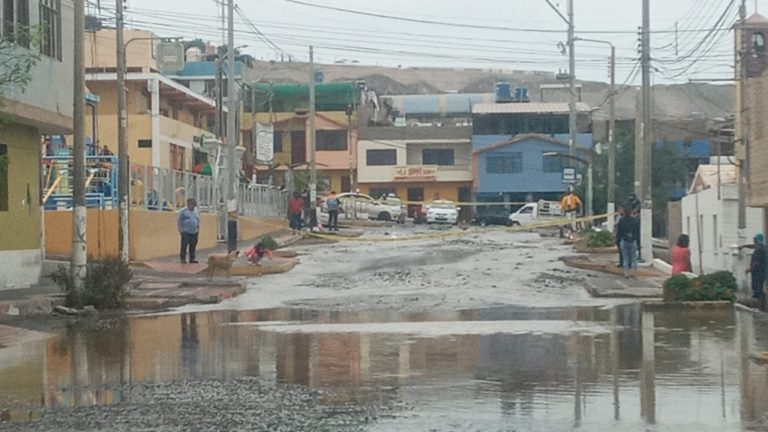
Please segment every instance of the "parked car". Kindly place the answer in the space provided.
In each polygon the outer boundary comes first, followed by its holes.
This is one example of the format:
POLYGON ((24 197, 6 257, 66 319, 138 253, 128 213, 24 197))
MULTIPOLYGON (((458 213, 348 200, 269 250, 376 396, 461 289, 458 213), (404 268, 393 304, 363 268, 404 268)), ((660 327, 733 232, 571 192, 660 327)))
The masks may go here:
POLYGON ((440 223, 453 224, 457 224, 458 220, 458 216, 460 209, 453 201, 441 200, 431 202, 427 207, 426 218, 427 224, 440 223))
MULTIPOLYGON (((377 200, 367 194, 352 192, 336 194, 341 203, 341 212, 338 218, 347 220, 354 219, 370 219, 387 221, 400 219, 400 214, 405 211, 399 198, 392 195, 385 197, 381 200, 377 200)), ((319 220, 323 223, 327 222, 327 207, 324 200, 328 197, 321 198, 319 220)))
POLYGON ((530 225, 561 218, 564 216, 560 203, 552 201, 546 201, 542 200, 540 201, 526 204, 508 217, 513 225, 530 225))
POLYGON ((488 225, 498 225, 509 226, 513 223, 510 219, 510 212, 502 206, 498 205, 492 206, 482 206, 478 207, 472 223, 483 226, 488 225))

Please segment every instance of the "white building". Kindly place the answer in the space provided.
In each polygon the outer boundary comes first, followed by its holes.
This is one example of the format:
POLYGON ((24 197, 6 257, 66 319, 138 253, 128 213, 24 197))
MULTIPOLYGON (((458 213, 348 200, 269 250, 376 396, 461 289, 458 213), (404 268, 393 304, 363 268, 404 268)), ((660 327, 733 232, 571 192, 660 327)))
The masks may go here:
POLYGON ((736 166, 729 165, 700 165, 687 195, 682 201, 682 231, 690 236, 690 244, 692 267, 694 273, 711 273, 716 271, 727 270, 733 272, 743 289, 749 286, 745 273, 751 254, 749 249, 739 251, 736 246, 751 243, 755 234, 762 232, 763 220, 763 208, 747 208, 747 225, 745 230, 738 230, 738 185, 736 181, 736 166))

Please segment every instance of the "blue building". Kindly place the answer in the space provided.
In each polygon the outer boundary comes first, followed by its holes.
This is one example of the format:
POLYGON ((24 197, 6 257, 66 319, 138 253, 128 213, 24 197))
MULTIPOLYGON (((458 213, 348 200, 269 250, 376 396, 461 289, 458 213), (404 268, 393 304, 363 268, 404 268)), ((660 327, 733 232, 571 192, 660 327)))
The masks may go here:
MULTIPOLYGON (((492 104, 475 104, 472 111, 473 127, 472 145, 475 201, 484 202, 519 202, 542 199, 559 200, 569 185, 563 181, 563 168, 574 167, 580 173, 587 173, 582 163, 558 155, 568 155, 570 137, 568 127, 569 107, 567 103, 496 103, 492 104)), ((578 131, 575 144, 578 158, 590 160, 593 148, 589 107, 580 101, 577 105, 578 115, 578 131)))
MULTIPOLYGON (((473 150, 473 163, 475 200, 482 202, 521 202, 531 199, 540 199, 559 200, 567 186, 563 181, 563 169, 576 164, 565 157, 558 157, 559 154, 568 154, 569 146, 563 141, 547 135, 537 134, 522 134, 512 138, 486 137, 478 141, 491 143, 489 145, 480 145, 473 150)), ((578 148, 577 156, 586 159, 590 158, 590 149, 583 146, 578 148)))

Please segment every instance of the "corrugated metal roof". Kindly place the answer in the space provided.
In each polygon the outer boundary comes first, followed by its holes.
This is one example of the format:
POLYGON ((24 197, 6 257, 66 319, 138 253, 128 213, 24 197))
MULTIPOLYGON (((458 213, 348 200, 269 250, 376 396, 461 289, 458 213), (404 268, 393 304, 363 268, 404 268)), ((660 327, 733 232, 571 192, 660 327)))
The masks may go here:
MULTIPOLYGON (((511 114, 522 113, 545 114, 564 114, 569 113, 570 108, 568 102, 532 102, 528 103, 480 103, 472 105, 472 112, 475 114, 511 114)), ((577 102, 576 107, 577 111, 585 112, 590 110, 590 106, 583 102, 577 102)))

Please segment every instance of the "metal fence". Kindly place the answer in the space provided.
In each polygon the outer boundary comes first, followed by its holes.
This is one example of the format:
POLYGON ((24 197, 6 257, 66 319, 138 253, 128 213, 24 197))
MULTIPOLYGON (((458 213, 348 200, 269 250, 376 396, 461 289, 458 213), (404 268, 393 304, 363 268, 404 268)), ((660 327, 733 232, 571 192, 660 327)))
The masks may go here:
POLYGON ((271 186, 263 185, 248 185, 240 184, 238 190, 238 201, 241 214, 259 218, 281 218, 287 216, 287 209, 288 193, 271 186))
MULTIPOLYGON (((224 209, 224 190, 222 181, 216 182, 212 176, 161 168, 132 164, 130 174, 132 206, 153 210, 175 210, 184 207, 188 198, 193 198, 197 201, 200 211, 213 213, 224 209)), ((239 184, 237 189, 239 212, 244 215, 256 217, 286 217, 288 194, 272 186, 239 184)))

